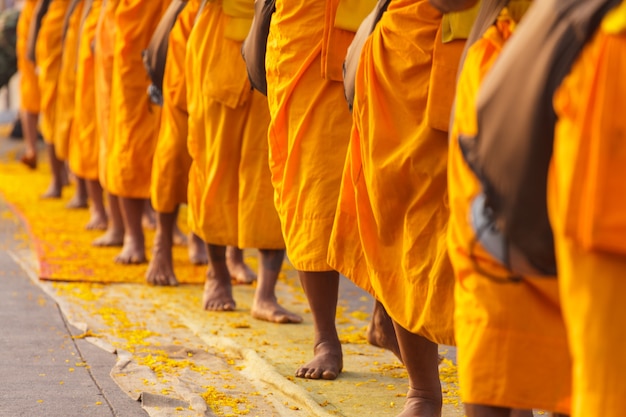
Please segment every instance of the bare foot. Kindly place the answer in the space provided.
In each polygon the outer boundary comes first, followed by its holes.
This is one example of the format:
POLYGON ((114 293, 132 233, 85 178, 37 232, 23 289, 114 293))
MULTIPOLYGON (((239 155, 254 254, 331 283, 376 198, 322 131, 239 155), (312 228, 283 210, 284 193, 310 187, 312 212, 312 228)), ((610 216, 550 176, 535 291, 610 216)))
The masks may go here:
POLYGON ((372 345, 389 350, 402 362, 399 346, 392 320, 381 303, 376 300, 372 314, 372 318, 367 329, 367 340, 372 345))
POLYGON ((75 194, 69 202, 67 203, 66 208, 71 209, 79 209, 88 208, 88 202, 86 197, 82 197, 76 194, 75 194))
POLYGON ((115 262, 121 264, 141 264, 147 262, 147 259, 145 253, 145 247, 133 239, 125 238, 123 246, 121 251, 114 259, 115 262))
POLYGON ((179 284, 174 273, 173 267, 171 246, 167 247, 167 244, 163 244, 156 239, 153 251, 153 255, 148 267, 146 274, 146 279, 149 284, 164 286, 175 286, 179 284))
POLYGON ((37 155, 35 154, 25 154, 21 157, 20 162, 22 163, 32 170, 35 170, 37 167, 37 155))
POLYGON ((278 304, 277 300, 260 300, 254 299, 250 314, 256 319, 262 320, 275 323, 301 323, 302 319, 300 316, 287 310, 278 304))
POLYGON ((238 284, 249 285, 253 283, 257 278, 256 273, 243 261, 239 262, 231 261, 227 260, 227 264, 230 275, 233 280, 238 284))
POLYGON ((441 401, 437 401, 429 398, 421 394, 419 390, 409 388, 409 391, 406 396, 406 401, 404 404, 404 408, 401 413, 395 417, 441 417, 441 401))
POLYGON ((111 229, 107 229, 105 233, 101 236, 95 239, 92 243, 93 246, 106 247, 119 246, 123 246, 124 240, 124 233, 125 232, 111 229))
POLYGON ((62 186, 60 186, 52 182, 49 186, 45 193, 41 195, 41 198, 48 199, 56 198, 60 198, 62 193, 62 186))
POLYGON ((203 309, 210 311, 235 311, 236 305, 232 293, 232 285, 229 277, 218 277, 215 273, 209 266, 204 287, 203 298, 203 309))
POLYGON ((107 230, 108 225, 108 221, 106 216, 99 213, 92 213, 90 218, 88 222, 85 227, 86 230, 103 230, 103 231, 107 230))
POLYGON ((188 244, 188 239, 186 235, 180 229, 176 223, 173 229, 173 244, 177 246, 187 246, 188 244))
POLYGON ((308 363, 300 368, 296 372, 296 377, 311 379, 335 380, 343 368, 341 343, 337 340, 336 342, 327 341, 318 343, 314 348, 314 358, 308 363))
POLYGON ((410 388, 407 394, 406 401, 402 412, 395 417, 441 417, 442 403, 428 398, 418 390, 410 388))
POLYGON ((208 256, 205 242, 198 236, 192 233, 191 232, 188 241, 188 253, 190 261, 193 265, 204 265, 208 264, 208 256))

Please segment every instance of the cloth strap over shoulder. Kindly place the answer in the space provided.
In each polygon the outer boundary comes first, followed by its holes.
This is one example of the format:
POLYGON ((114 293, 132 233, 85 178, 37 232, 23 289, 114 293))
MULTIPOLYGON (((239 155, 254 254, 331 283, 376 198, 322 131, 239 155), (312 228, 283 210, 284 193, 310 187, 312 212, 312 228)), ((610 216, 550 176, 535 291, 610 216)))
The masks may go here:
POLYGON ((356 73, 362 49, 366 40, 373 31, 379 21, 386 10, 391 0, 378 0, 375 7, 372 11, 363 21, 358 28, 353 40, 349 47, 343 64, 344 86, 344 92, 350 111, 352 110, 355 92, 355 85, 356 73))
POLYGON ((480 7, 471 31, 466 42, 464 50, 459 65, 459 69, 461 69, 465 59, 468 50, 475 42, 479 40, 494 23, 502 10, 506 7, 510 0, 481 0, 480 7))
POLYGON ((265 60, 266 55, 267 41, 269 34, 270 25, 272 16, 276 9, 275 0, 255 0, 255 6, 254 15, 248 35, 243 42, 241 50, 242 56, 245 62, 249 80, 253 88, 267 96, 267 86, 265 60))
POLYGON ((144 50, 142 55, 145 68, 153 84, 149 88, 148 93, 151 99, 155 104, 162 105, 162 88, 166 61, 168 48, 169 35, 174 25, 179 14, 187 4, 187 0, 173 0, 165 12, 155 30, 146 49, 144 50))
POLYGON ((481 182, 485 198, 484 207, 506 240, 535 270, 547 275, 556 275, 556 269, 553 238, 547 212, 547 174, 552 152, 556 117, 552 104, 554 94, 584 46, 598 28, 603 16, 622 0, 541 0, 534 3, 512 36, 480 88, 477 104, 478 133, 475 138, 460 138, 460 143, 467 160, 481 182))
POLYGON ((27 43, 27 47, 26 56, 31 62, 36 63, 36 53, 35 55, 37 37, 41 28, 41 24, 43 18, 47 12, 50 4, 52 0, 39 0, 36 5, 33 13, 33 17, 30 24, 27 43))
POLYGON ((73 14, 78 6, 83 0, 72 0, 65 14, 62 29, 62 37, 64 43, 64 41, 69 27, 70 21, 70 20, 73 14))

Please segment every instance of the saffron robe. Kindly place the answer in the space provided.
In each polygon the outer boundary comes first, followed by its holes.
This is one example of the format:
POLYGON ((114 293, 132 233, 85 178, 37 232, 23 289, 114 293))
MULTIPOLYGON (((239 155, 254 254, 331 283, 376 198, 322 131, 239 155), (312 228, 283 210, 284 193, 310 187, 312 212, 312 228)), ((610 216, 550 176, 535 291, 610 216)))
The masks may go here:
POLYGON ((17 27, 16 53, 17 55, 17 64, 20 75, 20 82, 19 86, 20 96, 20 109, 35 114, 39 113, 40 109, 40 94, 38 77, 35 68, 35 64, 27 58, 27 46, 29 30, 37 0, 25 0, 20 14, 17 27))
POLYGON ((296 269, 303 271, 332 271, 327 261, 328 246, 338 198, 342 172, 352 123, 344 95, 341 73, 341 64, 354 33, 334 26, 334 19, 339 1, 278 0, 271 24, 267 47, 266 66, 269 104, 271 119, 269 130, 269 154, 275 206, 279 214, 289 260, 296 269))
POLYGON ((152 163, 157 137, 160 118, 160 106, 152 105, 146 92, 150 82, 142 60, 142 52, 147 46, 158 23, 168 4, 167 0, 123 0, 117 8, 115 15, 115 39, 113 49, 112 82, 111 87, 111 110, 108 133, 109 146, 107 146, 106 190, 119 197, 149 199, 152 163))
POLYGON ((74 115, 74 127, 70 141, 69 164, 70 170, 79 177, 89 180, 99 180, 99 147, 100 143, 97 126, 97 116, 96 111, 97 107, 95 77, 95 52, 93 47, 95 40, 95 33, 103 4, 103 0, 92 0, 90 9, 83 23, 79 41, 76 80, 74 115))
POLYGON ((200 4, 200 0, 190 0, 180 13, 169 35, 167 56, 162 89, 163 93, 163 104, 161 112, 160 128, 152 166, 151 195, 152 206, 157 212, 166 213, 174 212, 178 205, 187 203, 188 176, 191 163, 191 158, 187 149, 188 123, 185 70, 185 61, 187 44, 200 4))
POLYGON ((63 25, 66 12, 70 4, 70 0, 52 0, 47 11, 42 20, 41 28, 37 37, 35 53, 40 93, 41 132, 46 143, 53 144, 54 136, 58 82, 61 65, 63 49, 62 47, 63 25))
POLYGON ((248 31, 253 13, 253 3, 246 0, 225 0, 221 2, 208 2, 202 11, 189 39, 186 63, 189 122, 188 148, 193 161, 189 175, 188 199, 189 203, 189 224, 192 231, 210 244, 266 249, 283 249, 284 245, 278 215, 274 206, 268 159, 267 129, 269 124, 269 111, 266 98, 259 93, 251 90, 241 52, 241 44, 248 31))
POLYGON ((357 70, 353 114, 354 122, 328 258, 330 264, 382 303, 393 320, 409 331, 441 344, 454 344, 453 323, 453 298, 454 276, 448 257, 446 238, 448 211, 446 170, 448 149, 447 128, 454 91, 456 71, 465 41, 459 40, 444 44, 441 40, 442 15, 425 0, 397 0, 392 3, 364 45, 357 70))

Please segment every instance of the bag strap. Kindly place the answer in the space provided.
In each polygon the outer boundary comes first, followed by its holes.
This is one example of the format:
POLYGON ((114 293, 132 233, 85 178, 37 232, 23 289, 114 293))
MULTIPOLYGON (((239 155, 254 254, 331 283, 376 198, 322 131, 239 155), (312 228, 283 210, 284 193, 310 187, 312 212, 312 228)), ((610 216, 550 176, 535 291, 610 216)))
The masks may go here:
POLYGON ((36 64, 36 43, 39 32, 41 28, 41 24, 43 18, 47 12, 50 4, 52 0, 39 0, 36 5, 34 10, 33 15, 29 29, 27 44, 27 50, 26 54, 27 58, 34 64, 36 64))
POLYGON ((72 16, 76 10, 79 4, 79 3, 84 0, 72 0, 67 9, 64 18, 62 29, 62 42, 64 42, 66 37, 70 22, 72 16))
POLYGON ((169 41, 169 35, 176 21, 179 14, 187 4, 187 0, 173 0, 168 7, 158 24, 150 40, 147 48, 143 52, 143 58, 144 64, 154 86, 161 92, 163 81, 169 41))
POLYGON ((198 9, 194 22, 194 27, 200 17, 203 10, 208 2, 212 0, 202 0, 202 1, 198 9))
POLYGON ((468 49, 485 34, 488 29, 494 24, 501 12, 508 4, 510 0, 482 0, 480 6, 475 22, 466 42, 464 50, 462 54, 459 66, 459 73, 464 62, 468 49))
POLYGON ((350 111, 352 111, 355 93, 356 73, 362 49, 366 40, 373 31, 387 9, 391 0, 378 0, 373 10, 365 18, 360 25, 356 32, 352 42, 349 47, 343 65, 343 76, 344 94, 350 111))
POLYGON ((82 29, 87 18, 91 11, 93 7, 93 1, 95 0, 84 0, 84 3, 81 18, 80 27, 80 31, 82 35, 82 29))

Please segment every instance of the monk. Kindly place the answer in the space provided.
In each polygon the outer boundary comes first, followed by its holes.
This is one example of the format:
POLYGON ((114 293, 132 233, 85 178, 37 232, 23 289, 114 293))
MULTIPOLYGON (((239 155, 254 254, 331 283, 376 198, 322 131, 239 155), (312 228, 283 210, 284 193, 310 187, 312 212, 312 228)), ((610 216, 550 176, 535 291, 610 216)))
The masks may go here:
POLYGON ((113 53, 111 95, 111 116, 108 132, 110 144, 107 148, 105 189, 108 193, 119 198, 119 205, 124 225, 124 235, 122 251, 115 257, 115 262, 123 264, 137 264, 146 262, 145 246, 142 219, 146 204, 150 197, 150 186, 152 159, 156 145, 160 112, 159 107, 151 104, 146 93, 149 83, 149 79, 144 69, 141 53, 146 48, 160 18, 167 6, 167 0, 133 0, 120 2, 115 12, 114 24, 115 28, 115 40, 113 46, 113 53))
MULTIPOLYGON (((115 33, 116 33, 115 16, 120 0, 103 0, 100 15, 96 26, 94 42, 94 72, 95 94, 96 125, 98 140, 98 177, 101 188, 106 189, 107 158, 109 149, 111 147, 109 129, 111 114, 111 94, 115 33)), ((104 234, 93 241, 93 246, 122 246, 124 239, 125 230, 121 212, 119 200, 117 196, 107 192, 106 196, 108 225, 104 234)), ((98 191, 96 186, 94 192, 98 191)))
POLYGON ((89 230, 107 230, 108 218, 103 199, 103 191, 98 178, 98 166, 99 144, 97 127, 95 83, 94 76, 94 63, 95 59, 93 47, 96 27, 101 12, 102 0, 85 0, 83 20, 78 44, 74 114, 69 149, 69 169, 76 177, 85 181, 87 194, 90 202, 90 218, 85 228, 89 230))
POLYGON ((343 369, 342 349, 337 333, 335 322, 339 280, 339 273, 328 264, 326 257, 350 132, 351 118, 344 99, 342 65, 349 44, 360 21, 352 22, 351 31, 333 25, 339 1, 293 1, 277 0, 268 38, 266 63, 268 99, 271 117, 269 130, 270 166, 274 191, 274 200, 280 219, 289 259, 297 271, 312 312, 314 324, 314 358, 296 371, 296 377, 316 379, 335 379, 343 369))
POLYGON ((64 186, 68 183, 67 174, 64 163, 57 157, 54 142, 54 135, 56 111, 56 103, 58 88, 58 79, 61 66, 62 54, 62 43, 64 18, 70 4, 70 0, 52 0, 46 13, 41 22, 41 28, 37 36, 35 53, 39 87, 41 98, 40 104, 41 120, 41 132, 46 143, 46 149, 51 169, 52 181, 46 192, 41 196, 45 198, 60 198, 64 186))
POLYGON ((225 0, 221 2, 208 2, 202 10, 189 38, 186 65, 189 124, 188 147, 192 159, 188 192, 190 229, 206 241, 209 261, 203 296, 203 308, 210 311, 232 311, 237 307, 232 293, 231 276, 226 255, 226 246, 245 248, 258 248, 260 256, 258 282, 251 310, 253 318, 278 323, 300 323, 302 318, 281 306, 276 299, 275 288, 285 255, 279 219, 273 204, 266 137, 269 115, 266 98, 251 89, 240 50, 243 40, 248 32, 253 14, 253 3, 246 0, 225 0))
MULTIPOLYGON (((147 283, 158 285, 178 285, 174 271, 172 259, 172 250, 176 221, 180 205, 187 203, 187 192, 188 176, 191 160, 187 149, 188 123, 185 76, 185 58, 187 42, 200 6, 201 0, 190 0, 178 16, 169 36, 167 55, 163 84, 163 106, 161 112, 160 126, 152 168, 151 199, 152 205, 157 213, 157 226, 154 244, 153 256, 149 264, 146 276, 147 283)), ((208 262, 205 243, 195 234, 191 234, 188 241, 190 261, 195 264, 204 264, 208 262)))
POLYGON ((425 0, 392 0, 373 32, 364 44, 356 77, 352 131, 328 256, 328 263, 379 300, 393 321, 401 357, 408 373, 409 389, 404 408, 399 416, 441 416, 442 394, 438 371, 438 344, 454 345, 453 316, 454 306, 453 299, 454 277, 447 250, 446 235, 448 218, 446 168, 447 164, 447 133, 457 67, 465 43, 462 35, 443 42, 442 14, 425 0))
POLYGON ((557 117, 553 155, 548 181, 548 207, 555 238, 560 296, 573 364, 572 417, 592 416, 615 417, 623 414, 622 405, 626 392, 623 376, 626 368, 626 328, 621 323, 626 314, 624 274, 626 270, 625 222, 626 192, 624 178, 626 155, 623 145, 626 120, 618 110, 626 106, 626 2, 622 2, 605 16, 598 31, 585 47, 554 97, 554 107, 557 117))
MULTIPOLYGON (((58 79, 57 96, 55 103, 55 123, 53 133, 54 150, 57 158, 65 164, 69 157, 70 137, 72 132, 74 119, 74 104, 76 85, 76 72, 78 47, 84 4, 84 0, 72 0, 65 15, 63 27, 63 50, 58 79)), ((67 205, 70 209, 87 208, 87 191, 84 179, 75 176, 76 190, 74 195, 67 205)))
POLYGON ((455 336, 457 344, 457 361, 462 400, 468 417, 523 416, 533 417, 531 409, 541 409, 563 414, 570 413, 571 378, 570 371, 571 364, 559 298, 557 279, 528 276, 517 282, 509 281, 510 272, 482 247, 470 222, 471 203, 481 191, 480 183, 466 162, 459 146, 459 137, 470 138, 477 134, 476 99, 480 85, 521 18, 529 6, 529 2, 512 0, 485 34, 469 48, 458 81, 455 105, 456 109, 450 139, 448 178, 450 213, 448 240, 450 257, 456 274, 455 299, 455 336))
POLYGON ((34 63, 27 58, 26 53, 28 40, 29 30, 37 0, 26 0, 23 5, 18 22, 17 29, 17 40, 16 47, 18 70, 20 74, 20 82, 19 86, 20 96, 20 100, 19 115, 21 123, 25 146, 25 152, 20 161, 31 169, 37 168, 37 149, 38 121, 40 109, 40 94, 38 80, 34 63))

